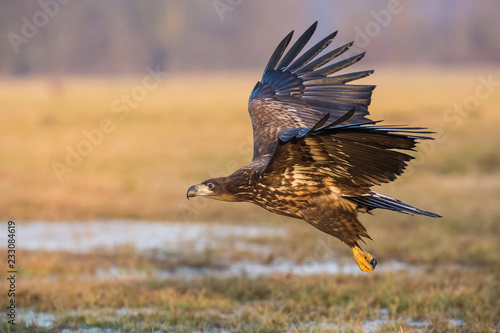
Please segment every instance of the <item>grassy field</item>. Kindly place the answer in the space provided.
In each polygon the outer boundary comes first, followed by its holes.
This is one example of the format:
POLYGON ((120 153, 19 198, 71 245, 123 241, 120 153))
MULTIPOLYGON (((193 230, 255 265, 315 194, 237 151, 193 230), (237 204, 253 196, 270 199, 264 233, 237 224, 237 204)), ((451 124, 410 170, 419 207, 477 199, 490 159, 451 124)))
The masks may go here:
MULTIPOLYGON (((384 318, 374 331, 409 332, 500 332, 500 204, 500 130, 500 70, 481 66, 476 68, 418 68, 414 69, 380 68, 363 83, 377 84, 370 109, 373 119, 385 119, 387 123, 426 126, 436 131, 437 141, 422 143, 413 164, 399 180, 376 190, 445 216, 439 220, 380 211, 360 217, 374 241, 364 246, 381 264, 397 260, 413 266, 416 270, 354 275, 350 274, 302 276, 280 274, 258 278, 201 276, 188 279, 173 277, 162 279, 150 272, 178 265, 195 267, 215 265, 223 257, 227 265, 242 259, 270 263, 284 257, 299 264, 327 258, 347 262, 352 261, 350 250, 335 239, 329 238, 300 221, 276 216, 252 205, 224 203, 196 198, 188 202, 185 198, 186 188, 207 178, 227 174, 250 161, 252 152, 251 126, 246 109, 247 98, 260 73, 245 73, 169 75, 155 89, 143 89, 143 77, 123 79, 45 78, 0 80, 0 177, 0 219, 57 221, 125 219, 281 226, 289 228, 285 238, 262 237, 250 240, 257 245, 271 248, 264 258, 230 249, 232 256, 216 251, 160 258, 157 253, 141 252, 129 247, 78 254, 71 253, 19 250, 20 274, 18 306, 56 315, 58 324, 46 329, 32 325, 21 330, 36 332, 97 327, 128 331, 207 331, 282 332, 363 331, 368 323, 384 318), (111 267, 142 272, 141 277, 98 280, 90 277, 111 267)), ((0 331, 15 332, 6 322, 0 322, 0 331)), ((0 284, 0 294, 6 294, 6 284, 0 284)))

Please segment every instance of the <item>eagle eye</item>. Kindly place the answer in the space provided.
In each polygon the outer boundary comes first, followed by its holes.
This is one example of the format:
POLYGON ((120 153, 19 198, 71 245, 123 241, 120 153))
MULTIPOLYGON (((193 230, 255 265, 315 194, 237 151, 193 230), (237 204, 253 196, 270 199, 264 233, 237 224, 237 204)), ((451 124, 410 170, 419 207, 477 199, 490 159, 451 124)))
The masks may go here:
POLYGON ((214 184, 212 183, 208 183, 207 185, 210 190, 212 190, 214 188, 214 184))

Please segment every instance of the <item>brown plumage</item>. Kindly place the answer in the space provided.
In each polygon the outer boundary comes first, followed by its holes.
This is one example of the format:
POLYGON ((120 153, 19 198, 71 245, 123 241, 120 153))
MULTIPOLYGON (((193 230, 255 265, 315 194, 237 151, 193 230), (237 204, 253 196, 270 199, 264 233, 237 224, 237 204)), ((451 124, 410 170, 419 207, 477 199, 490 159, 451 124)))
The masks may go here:
POLYGON ((317 21, 284 53, 292 37, 293 31, 284 38, 272 55, 266 67, 261 81, 256 84, 250 96, 249 111, 252 121, 254 137, 254 152, 252 162, 229 176, 207 180, 190 188, 186 196, 204 196, 218 200, 251 202, 277 214, 303 219, 318 229, 340 239, 352 248, 357 263, 362 270, 373 271, 377 260, 359 248, 361 237, 370 237, 357 218, 358 212, 369 212, 376 208, 388 209, 403 213, 439 217, 439 215, 420 209, 371 190, 372 186, 392 181, 403 172, 407 164, 413 157, 403 151, 412 151, 419 139, 431 139, 428 135, 433 133, 422 128, 401 126, 386 126, 367 118, 371 95, 375 86, 347 84, 352 81, 369 75, 374 71, 365 71, 331 76, 363 58, 364 53, 330 64, 333 60, 348 50, 352 42, 324 54, 320 55, 337 33, 331 34, 298 56, 316 29, 317 21))

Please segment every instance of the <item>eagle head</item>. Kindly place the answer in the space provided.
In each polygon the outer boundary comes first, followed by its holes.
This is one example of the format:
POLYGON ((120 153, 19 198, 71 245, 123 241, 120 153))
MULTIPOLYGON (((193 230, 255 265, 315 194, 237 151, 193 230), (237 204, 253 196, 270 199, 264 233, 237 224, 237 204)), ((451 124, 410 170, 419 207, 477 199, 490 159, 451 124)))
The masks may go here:
POLYGON ((199 184, 190 187, 187 192, 187 198, 198 196, 205 196, 209 198, 224 201, 240 201, 237 197, 232 185, 230 177, 221 177, 219 178, 214 178, 206 180, 199 184))

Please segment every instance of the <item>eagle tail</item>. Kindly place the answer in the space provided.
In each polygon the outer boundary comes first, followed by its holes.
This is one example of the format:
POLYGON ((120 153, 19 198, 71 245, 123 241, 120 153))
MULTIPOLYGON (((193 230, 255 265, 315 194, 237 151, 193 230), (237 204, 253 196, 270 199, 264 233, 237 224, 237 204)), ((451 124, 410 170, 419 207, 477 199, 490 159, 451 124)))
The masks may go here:
POLYGON ((342 197, 352 202, 361 207, 369 210, 377 208, 391 210, 406 214, 414 214, 437 218, 442 216, 437 214, 421 209, 405 203, 401 201, 385 195, 372 191, 370 193, 362 195, 348 196, 344 196, 342 197))

